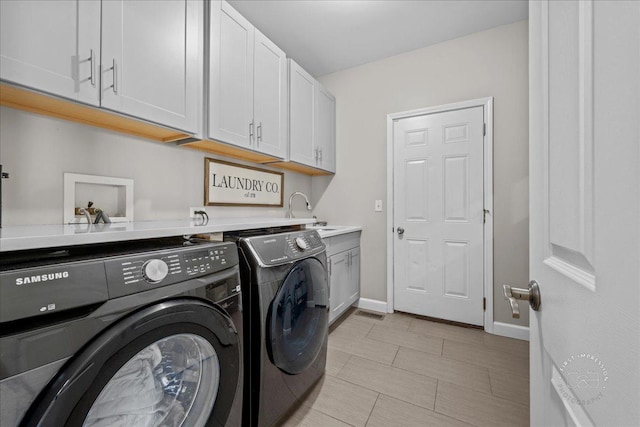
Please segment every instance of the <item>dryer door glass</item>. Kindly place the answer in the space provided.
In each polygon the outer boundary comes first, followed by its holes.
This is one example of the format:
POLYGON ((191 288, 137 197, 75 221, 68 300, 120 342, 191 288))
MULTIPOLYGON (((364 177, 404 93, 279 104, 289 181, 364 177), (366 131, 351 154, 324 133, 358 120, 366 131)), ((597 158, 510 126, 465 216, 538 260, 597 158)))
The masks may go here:
POLYGON ((204 426, 213 408, 218 391, 220 375, 220 367, 216 352, 212 345, 201 336, 186 333, 169 336, 157 341, 138 352, 121 367, 103 388, 90 410, 84 422, 83 426, 204 426))
POLYGON ((295 265, 289 272, 279 288, 276 296, 273 300, 267 321, 268 327, 267 338, 270 360, 283 371, 290 374, 298 374, 311 366, 320 352, 327 339, 329 290, 326 270, 322 263, 314 257, 302 261, 295 265))

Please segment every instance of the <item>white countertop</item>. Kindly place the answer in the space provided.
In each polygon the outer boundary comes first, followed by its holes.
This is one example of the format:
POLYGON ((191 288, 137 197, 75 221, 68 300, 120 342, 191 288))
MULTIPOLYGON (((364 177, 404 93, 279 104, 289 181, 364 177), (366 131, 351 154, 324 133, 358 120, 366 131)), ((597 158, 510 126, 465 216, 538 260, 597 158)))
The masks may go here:
POLYGON ((345 226, 337 225, 315 226, 311 226, 307 225, 305 229, 312 229, 317 231, 321 238, 326 238, 359 231, 363 231, 361 226, 345 226))
POLYGON ((142 221, 126 223, 98 224, 44 225, 6 226, 0 229, 0 252, 30 249, 78 245, 177 236, 253 229, 284 226, 313 224, 315 220, 311 218, 293 218, 250 217, 248 218, 211 218, 205 226, 198 222, 186 220, 142 221))

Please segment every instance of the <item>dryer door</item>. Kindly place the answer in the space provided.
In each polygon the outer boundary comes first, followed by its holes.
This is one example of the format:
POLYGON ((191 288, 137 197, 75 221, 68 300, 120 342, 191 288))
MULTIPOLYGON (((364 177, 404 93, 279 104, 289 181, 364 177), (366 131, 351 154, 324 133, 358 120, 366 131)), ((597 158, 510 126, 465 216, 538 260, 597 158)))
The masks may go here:
POLYGON ((328 328, 329 296, 329 289, 326 270, 323 264, 316 258, 308 258, 296 264, 289 272, 279 288, 277 294, 271 304, 267 320, 267 332, 268 352, 272 362, 280 369, 289 374, 297 374, 307 369, 314 361, 320 352, 327 338, 328 328))
POLYGON ((51 382, 24 417, 22 425, 125 426, 225 426, 235 394, 240 372, 240 349, 237 333, 228 315, 222 310, 197 300, 179 299, 151 306, 124 318, 99 336, 76 356, 51 382))

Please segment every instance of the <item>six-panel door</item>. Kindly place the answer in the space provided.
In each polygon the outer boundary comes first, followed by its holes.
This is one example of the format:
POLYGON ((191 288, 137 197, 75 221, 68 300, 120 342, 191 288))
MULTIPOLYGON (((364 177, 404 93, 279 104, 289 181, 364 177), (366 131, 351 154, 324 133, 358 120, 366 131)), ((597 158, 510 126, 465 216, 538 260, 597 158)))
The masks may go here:
POLYGON ((483 326, 484 269, 483 162, 483 106, 463 109, 415 116, 395 120, 393 124, 394 162, 394 214, 396 225, 394 240, 394 308, 401 311, 483 326))

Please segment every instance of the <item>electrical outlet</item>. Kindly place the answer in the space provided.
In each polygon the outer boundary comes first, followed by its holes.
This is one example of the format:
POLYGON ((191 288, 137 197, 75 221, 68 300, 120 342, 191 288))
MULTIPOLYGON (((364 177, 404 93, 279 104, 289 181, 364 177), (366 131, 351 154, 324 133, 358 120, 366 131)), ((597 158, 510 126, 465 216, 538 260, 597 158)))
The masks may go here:
POLYGON ((381 212, 382 210, 382 200, 375 200, 374 210, 377 212, 381 212))
POLYGON ((206 212, 206 208, 204 207, 190 207, 189 210, 189 217, 190 219, 194 219, 195 217, 195 211, 197 211, 201 210, 206 212))

